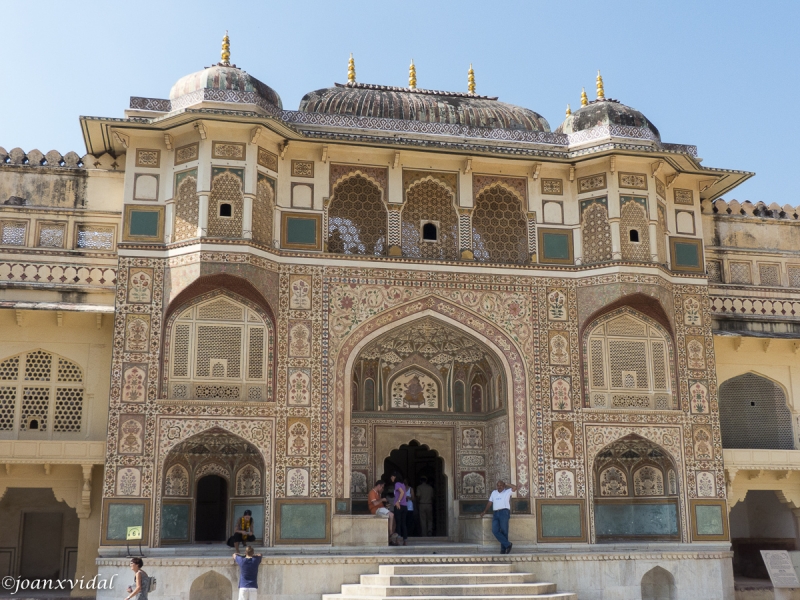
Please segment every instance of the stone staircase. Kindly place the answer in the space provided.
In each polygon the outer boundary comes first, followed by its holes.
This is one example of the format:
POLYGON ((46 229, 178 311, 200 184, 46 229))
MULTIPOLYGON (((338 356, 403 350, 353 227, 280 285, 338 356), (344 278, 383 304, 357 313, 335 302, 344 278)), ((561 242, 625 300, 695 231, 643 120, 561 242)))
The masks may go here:
POLYGON ((510 563, 456 564, 439 564, 380 565, 378 575, 362 575, 360 584, 342 584, 342 593, 322 595, 323 600, 369 600, 373 599, 412 600, 475 600, 479 598, 490 600, 578 600, 575 593, 559 593, 555 583, 536 582, 533 574, 513 572, 513 567, 510 563))

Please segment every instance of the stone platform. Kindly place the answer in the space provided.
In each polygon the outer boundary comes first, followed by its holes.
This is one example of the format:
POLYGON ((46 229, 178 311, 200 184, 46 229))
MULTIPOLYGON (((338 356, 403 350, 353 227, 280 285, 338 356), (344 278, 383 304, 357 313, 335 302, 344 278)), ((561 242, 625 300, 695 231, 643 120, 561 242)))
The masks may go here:
MULTIPOLYGON (((410 539, 411 545, 404 547, 356 547, 286 546, 256 549, 264 555, 259 578, 259 600, 321 600, 323 595, 341 594, 343 585, 359 584, 363 575, 380 575, 382 566, 415 565, 507 565, 510 573, 530 574, 535 581, 551 582, 561 591, 574 594, 581 600, 637 600, 642 598, 642 577, 657 566, 667 571, 674 581, 674 600, 735 600, 730 552, 728 543, 690 544, 675 543, 598 545, 574 544, 523 545, 515 543, 511 555, 500 555, 498 545, 421 543, 410 539)), ((157 580, 156 588, 150 596, 154 600, 232 600, 239 575, 231 557, 232 550, 223 544, 144 549, 145 570, 157 580)), ((117 573, 118 590, 98 592, 98 600, 116 600, 132 578, 124 547, 100 547, 99 574, 108 577, 117 573)))

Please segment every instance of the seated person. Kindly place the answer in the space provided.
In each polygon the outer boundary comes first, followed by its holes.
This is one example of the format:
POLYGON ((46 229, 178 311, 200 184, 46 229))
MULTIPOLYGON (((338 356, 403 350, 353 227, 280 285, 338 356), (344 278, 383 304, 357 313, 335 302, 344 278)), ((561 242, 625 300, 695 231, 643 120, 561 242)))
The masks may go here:
POLYGON ((388 532, 390 543, 391 537, 394 532, 395 522, 394 515, 386 506, 388 502, 386 499, 381 497, 384 489, 384 484, 383 480, 378 480, 368 495, 368 506, 371 514, 388 519, 388 532))
POLYGON ((233 536, 227 541, 228 545, 234 547, 236 553, 239 553, 239 546, 241 542, 246 544, 255 540, 256 538, 254 534, 254 524, 251 511, 249 509, 244 511, 243 515, 239 521, 238 526, 235 531, 233 536))

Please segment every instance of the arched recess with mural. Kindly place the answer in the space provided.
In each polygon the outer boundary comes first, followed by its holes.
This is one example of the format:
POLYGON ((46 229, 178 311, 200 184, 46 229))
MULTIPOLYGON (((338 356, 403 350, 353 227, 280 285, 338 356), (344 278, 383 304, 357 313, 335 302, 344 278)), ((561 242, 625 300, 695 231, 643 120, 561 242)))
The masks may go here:
MULTIPOLYGON (((488 441, 490 436, 507 448, 511 479, 521 487, 521 495, 528 496, 530 488, 528 459, 529 450, 526 367, 516 343, 497 327, 474 313, 440 298, 430 296, 419 300, 400 305, 373 317, 359 326, 348 336, 340 347, 334 368, 335 446, 336 495, 349 495, 353 471, 358 469, 352 463, 351 436, 355 433, 352 429, 354 397, 362 389, 352 376, 361 352, 373 342, 390 333, 415 324, 444 329, 453 334, 469 338, 486 351, 498 372, 496 377, 483 374, 479 383, 499 385, 493 395, 501 411, 495 411, 496 416, 502 416, 495 428, 488 425, 479 434, 466 433, 467 437, 479 435, 488 441)), ((405 368, 417 369, 422 373, 432 370, 425 360, 417 360, 417 365, 402 365, 398 372, 407 372, 405 368)), ((465 386, 465 397, 473 382, 471 379, 465 386)), ((393 419, 397 419, 397 411, 387 411, 393 419)), ((436 419, 442 423, 444 414, 438 414, 436 419)), ((363 397, 355 405, 363 407, 363 397)), ((357 443, 370 444, 367 439, 357 443)), ((360 385, 367 383, 363 377, 360 385)), ((459 448, 464 441, 460 437, 459 448)))
POLYGON ((684 465, 681 459, 681 427, 669 426, 647 427, 610 427, 603 425, 586 425, 587 449, 587 493, 589 501, 591 542, 632 541, 689 541, 686 514, 686 493, 684 479, 684 465))
POLYGON ((256 536, 268 547, 272 541, 272 501, 274 481, 273 462, 274 418, 245 419, 237 418, 191 418, 162 415, 157 418, 155 498, 152 538, 158 546, 195 541, 197 533, 196 526, 199 484, 204 479, 216 478, 226 481, 217 499, 221 506, 213 518, 223 525, 212 536, 228 538, 233 532, 234 519, 249 508, 256 519, 256 536))

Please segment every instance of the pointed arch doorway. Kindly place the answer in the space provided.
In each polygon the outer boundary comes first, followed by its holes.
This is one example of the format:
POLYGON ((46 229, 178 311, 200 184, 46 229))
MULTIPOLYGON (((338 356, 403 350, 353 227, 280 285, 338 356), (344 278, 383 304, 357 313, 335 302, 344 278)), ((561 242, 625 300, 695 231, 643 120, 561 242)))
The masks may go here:
MULTIPOLYGON (((444 461, 437 451, 413 439, 409 444, 404 444, 390 452, 383 462, 384 480, 388 480, 393 473, 399 472, 406 478, 410 486, 416 490, 424 477, 433 490, 431 538, 447 538, 448 513, 447 480, 444 470, 444 461)), ((414 516, 410 519, 409 528, 411 537, 429 538, 427 532, 423 530, 420 514, 423 509, 417 498, 415 503, 414 516)))

